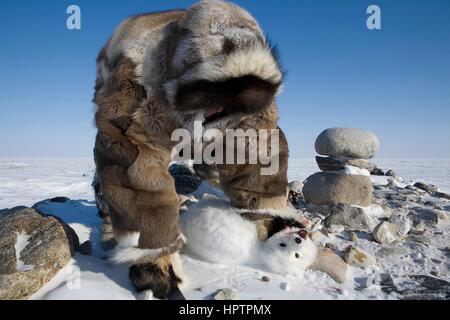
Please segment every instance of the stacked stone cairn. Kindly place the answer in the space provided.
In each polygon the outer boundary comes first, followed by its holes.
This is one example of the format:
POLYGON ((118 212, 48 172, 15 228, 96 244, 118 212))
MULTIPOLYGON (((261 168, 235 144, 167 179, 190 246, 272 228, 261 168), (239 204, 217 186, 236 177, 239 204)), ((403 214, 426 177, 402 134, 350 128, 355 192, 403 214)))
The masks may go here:
POLYGON ((373 158, 379 148, 379 141, 375 134, 365 130, 350 128, 330 128, 322 132, 317 138, 315 144, 315 148, 317 153, 326 157, 318 156, 316 158, 317 163, 322 172, 317 172, 306 179, 303 189, 303 195, 306 203, 317 205, 330 205, 345 204, 366 207, 371 204, 373 188, 370 178, 370 173, 376 167, 367 160, 373 158))

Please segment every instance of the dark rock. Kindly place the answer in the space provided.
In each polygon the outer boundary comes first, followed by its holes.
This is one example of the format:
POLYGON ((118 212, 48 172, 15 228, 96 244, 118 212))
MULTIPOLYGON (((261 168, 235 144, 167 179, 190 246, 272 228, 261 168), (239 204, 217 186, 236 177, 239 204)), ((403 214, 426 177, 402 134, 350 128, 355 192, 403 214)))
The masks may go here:
POLYGON ((367 170, 370 172, 375 168, 375 165, 371 163, 366 160, 360 159, 343 159, 331 156, 327 157, 322 157, 316 156, 316 161, 321 171, 336 171, 344 169, 345 166, 351 166, 356 167, 367 170))
POLYGON ((386 273, 382 273, 384 274, 379 274, 375 279, 375 283, 379 285, 383 291, 389 294, 392 292, 395 292, 397 289, 395 285, 394 281, 391 275, 386 273))
POLYGON ((38 290, 48 281, 63 267, 67 264, 79 244, 79 240, 73 229, 56 217, 42 215, 30 208, 11 210, 0 219, 0 299, 25 299, 38 290), (16 253, 15 245, 19 236, 28 238, 20 253, 16 253), (16 254, 20 255, 20 260, 16 259, 16 254))
POLYGON ((401 300, 448 300, 450 297, 450 282, 445 280, 430 276, 426 275, 411 275, 406 277, 404 282, 397 286, 396 291, 400 296, 401 300))
POLYGON ((395 177, 396 175, 393 170, 388 170, 385 174, 385 176, 395 177))
POLYGON ((91 255, 92 253, 92 243, 89 239, 82 244, 80 245, 78 250, 81 254, 86 255, 91 255))
POLYGON ((66 197, 61 197, 61 196, 59 197, 55 197, 50 199, 50 202, 63 203, 64 203, 68 201, 70 201, 70 199, 66 197))
POLYGON ((385 174, 383 170, 379 168, 375 167, 377 168, 375 168, 371 171, 371 175, 380 176, 384 176, 385 174))
POLYGON ((442 192, 435 192, 432 194, 434 197, 441 198, 445 199, 450 200, 450 195, 442 192))
POLYGON ((299 181, 291 181, 288 186, 289 191, 288 200, 295 206, 299 204, 303 198, 303 193, 302 191, 303 187, 303 183, 299 181))
POLYGON ((431 240, 425 236, 423 235, 411 234, 405 239, 408 241, 416 242, 424 244, 429 245, 431 244, 431 240))
POLYGON ((421 182, 418 182, 414 184, 414 188, 415 187, 428 192, 430 193, 434 193, 437 192, 437 187, 433 185, 429 185, 421 182))
POLYGON ((177 193, 187 195, 185 194, 190 194, 197 190, 200 185, 202 180, 200 178, 197 174, 193 173, 190 169, 185 166, 177 164, 174 164, 169 167, 169 172, 173 177, 175 181, 175 185, 177 193))
POLYGON ((408 217, 412 220, 414 224, 422 222, 426 225, 428 226, 432 226, 433 227, 437 225, 439 221, 439 214, 436 212, 432 210, 419 207, 415 207, 408 215, 408 217))

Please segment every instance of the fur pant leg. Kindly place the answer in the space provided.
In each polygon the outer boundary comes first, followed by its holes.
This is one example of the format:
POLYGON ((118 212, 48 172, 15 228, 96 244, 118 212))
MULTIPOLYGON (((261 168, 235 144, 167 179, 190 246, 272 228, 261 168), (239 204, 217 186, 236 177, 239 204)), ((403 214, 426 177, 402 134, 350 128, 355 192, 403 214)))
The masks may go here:
POLYGON ((156 297, 165 297, 171 289, 181 281, 172 265, 173 261, 172 256, 182 247, 183 239, 178 227, 179 198, 175 191, 174 182, 167 169, 169 157, 158 150, 140 146, 138 154, 135 160, 128 168, 118 165, 97 166, 97 173, 102 197, 98 197, 108 209, 114 231, 114 237, 117 243, 111 258, 113 262, 130 264, 130 278, 138 290, 152 290, 156 297))

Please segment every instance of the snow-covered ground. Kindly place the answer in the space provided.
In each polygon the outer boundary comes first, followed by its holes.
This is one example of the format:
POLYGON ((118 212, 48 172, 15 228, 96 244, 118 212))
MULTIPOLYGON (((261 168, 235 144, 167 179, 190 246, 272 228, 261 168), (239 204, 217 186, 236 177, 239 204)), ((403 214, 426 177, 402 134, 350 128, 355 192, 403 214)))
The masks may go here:
MULTIPOLYGON (((100 229, 101 221, 96 214, 93 191, 90 186, 92 180, 94 167, 93 160, 85 158, 51 159, 0 158, 0 208, 10 208, 20 205, 31 206, 41 200, 58 196, 65 196, 73 200, 65 203, 44 203, 38 208, 43 212, 60 216, 77 232, 81 243, 91 239, 93 246, 93 256, 85 256, 77 253, 68 265, 58 272, 56 276, 39 291, 31 299, 136 299, 137 295, 128 279, 126 267, 111 267, 104 258, 105 254, 100 247, 100 229)), ((238 292, 238 299, 392 299, 396 297, 383 292, 379 286, 370 284, 375 274, 380 273, 380 267, 376 266, 366 269, 350 268, 350 279, 347 283, 339 285, 322 272, 307 271, 303 278, 287 277, 268 273, 258 269, 246 266, 234 266, 214 264, 200 261, 186 255, 182 255, 185 271, 190 279, 182 291, 187 299, 208 299, 217 289, 232 288, 238 292), (270 277, 270 282, 260 281, 263 275, 270 277), (358 288, 367 287, 362 290, 354 290, 358 288)), ((450 160, 380 160, 374 159, 375 163, 384 170, 392 169, 406 180, 419 181, 436 185, 441 191, 450 192, 450 160)), ((289 180, 303 180, 318 169, 314 159, 290 159, 289 180)), ((426 271, 427 267, 419 267, 414 261, 415 257, 406 258, 385 266, 383 271, 391 272, 395 269, 413 273, 418 268, 426 271)), ((364 249, 373 252, 374 244, 362 238, 364 249)), ((448 279, 448 272, 443 276, 448 279)))

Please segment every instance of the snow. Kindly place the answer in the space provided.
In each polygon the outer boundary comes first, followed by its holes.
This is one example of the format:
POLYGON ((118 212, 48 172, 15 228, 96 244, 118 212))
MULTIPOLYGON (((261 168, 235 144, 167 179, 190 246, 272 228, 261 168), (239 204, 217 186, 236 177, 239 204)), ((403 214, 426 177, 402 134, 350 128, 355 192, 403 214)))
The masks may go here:
MULTIPOLYGON (((125 266, 112 266, 105 260, 106 255, 100 245, 100 234, 101 220, 97 215, 93 191, 90 185, 93 177, 94 167, 92 159, 84 158, 37 159, 29 158, 0 158, 0 208, 10 208, 20 205, 30 206, 44 199, 63 195, 73 200, 64 203, 42 202, 38 206, 41 211, 61 217, 77 232, 81 243, 91 239, 93 247, 93 256, 85 256, 77 252, 68 265, 59 271, 56 276, 30 298, 35 299, 135 299, 139 298, 128 278, 128 271, 125 266)), ((182 290, 187 299, 210 299, 218 289, 229 288, 236 290, 238 299, 396 299, 395 294, 388 294, 382 291, 379 285, 371 283, 380 273, 398 274, 403 275, 414 273, 421 274, 428 274, 437 267, 429 261, 433 259, 443 260, 442 264, 438 266, 441 278, 449 280, 448 265, 447 258, 441 248, 449 245, 450 241, 447 225, 442 233, 433 235, 431 245, 425 246, 418 243, 413 249, 400 244, 396 250, 404 250, 405 254, 394 257, 379 258, 376 266, 365 269, 349 268, 349 282, 339 285, 323 272, 306 270, 302 277, 275 274, 253 265, 234 265, 203 261, 187 252, 181 255, 185 272, 189 278, 182 290), (263 276, 270 277, 270 282, 260 281, 263 276)), ((400 160, 374 159, 374 163, 384 170, 391 169, 398 175, 406 179, 404 185, 419 181, 435 184, 442 192, 450 192, 450 160, 400 160)), ((289 179, 302 181, 315 172, 319 171, 313 158, 311 159, 290 159, 289 179)), ((370 240, 370 235, 360 231, 357 246, 373 256, 381 247, 370 240)), ((330 238, 319 232, 317 244, 331 243, 340 251, 344 250, 348 242, 344 241, 348 235, 344 234, 330 238)), ((204 184, 195 194, 199 199, 206 191, 219 197, 224 195, 219 191, 215 191, 204 184)), ((21 234, 16 245, 16 253, 21 251, 26 245, 28 236, 21 234)), ((365 208, 370 215, 378 217, 384 213, 377 206, 365 208)), ((387 177, 371 177, 381 184, 385 184, 389 182, 387 177)), ((448 224, 447 220, 438 223, 448 224)), ((437 201, 430 196, 429 200, 437 201)))
POLYGON ((32 265, 28 265, 23 262, 20 255, 27 245, 29 240, 31 236, 26 234, 27 233, 21 232, 23 233, 16 233, 15 253, 16 257, 16 270, 19 271, 26 271, 31 270, 36 266, 32 265))

